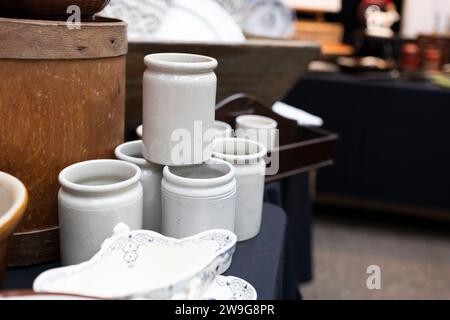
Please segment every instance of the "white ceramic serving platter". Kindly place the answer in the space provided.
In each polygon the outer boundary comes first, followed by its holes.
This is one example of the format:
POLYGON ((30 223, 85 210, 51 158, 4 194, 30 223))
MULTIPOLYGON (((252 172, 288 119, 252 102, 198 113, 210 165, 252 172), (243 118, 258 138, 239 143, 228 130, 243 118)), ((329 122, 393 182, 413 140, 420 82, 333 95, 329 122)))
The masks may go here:
POLYGON ((229 276, 222 276, 218 275, 214 281, 208 289, 204 297, 205 300, 257 300, 257 293, 255 289, 251 284, 244 280, 237 277, 229 276))
POLYGON ((226 10, 219 4, 212 0, 173 0, 172 4, 169 9, 160 26, 153 35, 155 40, 193 42, 244 42, 245 38, 240 27, 226 10))
POLYGON ((110 4, 100 13, 100 15, 125 20, 128 24, 128 40, 131 42, 154 41, 171 41, 196 42, 208 41, 219 42, 242 42, 246 39, 239 26, 228 12, 219 4, 214 0, 112 0, 110 4))
POLYGON ((163 236, 158 233, 144 230, 130 231, 128 227, 120 223, 114 230, 114 235, 103 243, 101 250, 91 259, 81 264, 49 270, 41 274, 34 282, 33 289, 37 292, 53 292, 74 294, 112 299, 156 299, 160 300, 175 299, 201 299, 217 275, 226 271, 230 266, 237 239, 234 233, 224 230, 211 230, 180 240, 163 236))
POLYGON ((155 31, 159 28, 173 0, 111 0, 111 2, 98 14, 102 16, 120 19, 126 21, 128 24, 128 41, 140 41, 151 40, 155 31))

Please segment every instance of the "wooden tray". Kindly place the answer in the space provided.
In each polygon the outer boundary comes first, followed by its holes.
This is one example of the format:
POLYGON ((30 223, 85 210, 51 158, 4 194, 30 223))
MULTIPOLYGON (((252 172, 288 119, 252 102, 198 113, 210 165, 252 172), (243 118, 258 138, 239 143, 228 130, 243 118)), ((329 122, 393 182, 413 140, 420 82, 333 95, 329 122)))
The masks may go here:
POLYGON ((126 122, 127 134, 132 136, 136 127, 142 123, 142 77, 145 70, 143 59, 148 54, 162 52, 179 52, 199 54, 213 57, 218 60, 220 66, 215 70, 218 79, 217 102, 237 93, 245 92, 261 99, 265 104, 270 105, 284 97, 306 71, 310 62, 320 55, 320 45, 309 42, 290 40, 249 40, 243 43, 230 44, 216 43, 181 43, 157 42, 129 43, 127 62, 126 122))
POLYGON ((240 115, 247 114, 256 114, 270 117, 278 122, 279 136, 280 147, 272 152, 279 152, 279 170, 277 174, 266 177, 266 182, 271 182, 304 172, 318 169, 333 164, 334 147, 338 139, 338 135, 319 129, 311 127, 299 126, 295 120, 288 119, 276 113, 269 107, 259 100, 250 95, 241 93, 232 96, 220 102, 216 108, 216 119, 227 122, 234 128, 235 126, 235 118, 240 115))

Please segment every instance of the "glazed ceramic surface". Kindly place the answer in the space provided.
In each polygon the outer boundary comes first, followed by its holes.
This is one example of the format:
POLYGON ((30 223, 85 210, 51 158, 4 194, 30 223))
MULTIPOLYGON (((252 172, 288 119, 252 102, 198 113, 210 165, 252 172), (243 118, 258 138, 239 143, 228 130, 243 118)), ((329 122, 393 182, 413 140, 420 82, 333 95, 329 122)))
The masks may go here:
POLYGON ((233 133, 233 130, 231 126, 227 123, 222 121, 216 121, 218 120, 214 121, 214 129, 215 133, 214 134, 214 138, 225 138, 232 137, 233 133))
POLYGON ((277 147, 277 122, 270 118, 264 116, 256 115, 243 115, 236 118, 236 128, 235 133, 236 137, 241 138, 246 138, 261 143, 268 151, 272 151, 273 149, 277 147))
POLYGON ((17 226, 22 219, 28 202, 28 194, 26 189, 22 182, 21 182, 16 178, 4 172, 0 172, 0 288, 1 286, 7 261, 7 253, 8 253, 10 237, 17 226))
POLYGON ((143 127, 144 157, 151 162, 166 165, 180 165, 199 164, 210 158, 211 152, 207 147, 211 144, 212 137, 205 137, 205 132, 213 127, 214 123, 215 105, 217 78, 213 71, 217 65, 217 61, 212 58, 198 55, 171 53, 147 55, 144 60, 147 68, 144 74, 143 85, 143 127))
POLYGON ((171 4, 172 0, 111 0, 110 4, 100 13, 102 16, 120 19, 128 23, 128 41, 148 41, 153 39, 156 31, 161 25, 171 4))
POLYGON ((31 290, 15 290, 11 291, 0 291, 0 300, 99 300, 98 298, 83 296, 66 294, 54 293, 37 293, 31 290))
POLYGON ((255 289, 251 284, 244 280, 236 277, 230 276, 222 276, 218 275, 215 279, 206 292, 204 298, 206 300, 257 300, 257 293, 255 289))
POLYGON ((92 160, 75 164, 64 169, 59 176, 61 187, 58 195, 59 211, 61 259, 63 265, 75 264, 88 260, 99 250, 102 243, 110 234, 112 229, 120 222, 126 223, 133 229, 142 229, 143 215, 143 189, 140 182, 141 172, 138 166, 124 161, 114 160, 92 160))
POLYGON ((125 225, 121 224, 114 229, 114 235, 103 243, 101 250, 90 260, 82 264, 50 270, 43 273, 35 280, 33 288, 39 292, 63 292, 108 298, 129 299, 201 299, 217 275, 226 271, 230 265, 235 248, 236 236, 231 232, 224 230, 210 230, 182 240, 165 237, 155 232, 142 230, 136 231, 130 231, 125 225))
POLYGON ((163 172, 162 189, 162 208, 163 212, 162 225, 162 231, 165 235, 177 238, 189 236, 210 229, 219 228, 234 231, 235 221, 236 183, 234 176, 234 170, 232 166, 222 160, 212 159, 203 164, 183 167, 165 167, 163 172))
POLYGON ((232 164, 235 170, 236 186, 236 203, 235 232, 238 237, 238 241, 242 241, 250 239, 256 236, 259 232, 261 227, 265 172, 265 164, 264 157, 266 153, 266 149, 263 145, 256 142, 244 139, 231 138, 225 139, 218 139, 213 142, 213 157, 224 160, 232 164))
POLYGON ((161 232, 161 184, 163 167, 159 165, 148 162, 143 157, 143 144, 141 140, 128 142, 118 146, 115 150, 115 154, 118 159, 132 163, 140 167, 141 171, 141 182, 143 189, 143 229, 161 232))
POLYGON ((220 5, 213 0, 173 0, 172 4, 169 9, 160 26, 153 35, 154 39, 167 41, 200 42, 245 42, 245 37, 240 27, 227 11, 220 5))
POLYGON ((142 138, 143 132, 143 125, 141 125, 136 128, 136 133, 139 138, 142 138))

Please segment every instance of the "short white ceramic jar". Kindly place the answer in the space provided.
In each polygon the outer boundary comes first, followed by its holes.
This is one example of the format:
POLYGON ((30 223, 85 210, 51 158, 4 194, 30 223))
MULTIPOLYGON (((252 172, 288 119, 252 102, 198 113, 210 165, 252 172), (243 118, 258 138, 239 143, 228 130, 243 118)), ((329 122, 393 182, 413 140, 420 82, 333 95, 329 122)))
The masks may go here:
POLYGON ((236 205, 235 232, 238 237, 238 241, 242 241, 250 239, 256 236, 259 232, 261 227, 265 174, 266 165, 264 159, 267 152, 266 148, 262 144, 246 139, 230 138, 218 139, 213 142, 213 157, 224 160, 233 165, 235 170, 236 186, 236 205))
POLYGON ((221 138, 225 138, 232 137, 233 135, 233 130, 231 126, 227 123, 222 121, 216 121, 218 120, 214 121, 214 139, 221 138))
POLYGON ((211 229, 224 229, 234 232, 235 220, 236 184, 233 167, 226 162, 216 159, 211 159, 200 165, 170 167, 166 166, 163 171, 162 188, 162 233, 170 237, 181 238, 190 236, 211 229))
POLYGON ((149 162, 143 158, 143 144, 141 140, 136 140, 119 145, 115 150, 115 154, 118 159, 132 163, 140 167, 142 173, 141 176, 141 182, 143 189, 144 198, 143 199, 143 228, 161 233, 161 183, 163 166, 149 162))
POLYGON ((144 60, 147 67, 143 79, 143 129, 144 157, 151 162, 166 165, 181 165, 200 164, 207 160, 211 157, 210 145, 212 138, 204 133, 213 128, 214 123, 217 80, 214 70, 217 66, 217 61, 211 57, 189 54, 173 53, 148 54, 144 60))
POLYGON ((268 152, 272 151, 276 147, 277 141, 277 122, 274 120, 268 117, 257 115, 242 115, 235 118, 236 124, 236 129, 235 133, 236 137, 240 138, 244 138, 258 142, 265 146, 268 152))
POLYGON ((60 245, 62 265, 76 264, 90 259, 100 248, 104 240, 109 237, 114 227, 119 223, 125 223, 133 230, 142 228, 143 212, 143 189, 140 182, 141 172, 140 168, 134 164, 118 160, 92 160, 71 165, 60 172, 59 179, 61 186, 58 194, 60 235, 60 245))

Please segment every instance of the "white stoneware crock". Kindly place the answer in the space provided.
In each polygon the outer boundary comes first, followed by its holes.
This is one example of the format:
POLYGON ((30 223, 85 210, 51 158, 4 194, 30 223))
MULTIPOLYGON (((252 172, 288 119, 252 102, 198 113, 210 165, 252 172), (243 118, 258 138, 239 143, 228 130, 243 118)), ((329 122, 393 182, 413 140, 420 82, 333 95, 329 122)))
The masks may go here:
POLYGON ((136 140, 122 144, 115 149, 115 154, 118 159, 132 163, 140 167, 141 171, 141 182, 143 189, 143 229, 161 232, 161 183, 163 166, 151 163, 144 159, 142 154, 143 150, 143 144, 141 140, 136 140))
POLYGON ((259 233, 261 225, 265 174, 265 164, 264 157, 267 151, 265 147, 261 144, 247 139, 231 138, 218 139, 213 142, 213 157, 224 160, 232 164, 235 170, 236 186, 236 213, 235 232, 238 237, 238 241, 242 241, 250 239, 254 237, 259 233))
POLYGON ((179 167, 165 167, 163 171, 162 188, 162 233, 167 236, 181 238, 195 234, 206 230, 219 228, 234 231, 235 221, 235 206, 236 184, 233 167, 226 162, 216 159, 209 159, 205 164, 179 167))
POLYGON ((215 133, 214 134, 214 139, 219 138, 225 138, 232 137, 233 133, 233 130, 231 126, 227 123, 222 121, 216 121, 218 120, 214 121, 214 129, 215 133))
POLYGON ((211 157, 210 144, 213 136, 204 135, 206 131, 213 128, 215 113, 215 104, 217 81, 216 75, 213 71, 217 65, 217 61, 212 58, 198 55, 175 53, 148 54, 144 59, 147 69, 144 74, 143 83, 143 127, 144 157, 151 162, 166 165, 181 165, 200 164, 207 160, 211 157))
POLYGON ((79 263, 89 259, 99 250, 102 242, 111 234, 111 230, 120 222, 128 224, 132 229, 141 229, 143 218, 143 190, 140 182, 141 170, 134 164, 118 160, 92 160, 75 164, 62 170, 59 176, 59 181, 61 185, 58 196, 59 208, 60 238, 61 259, 63 265, 79 263))
POLYGON ((232 232, 224 230, 211 230, 180 240, 166 237, 152 231, 130 231, 126 225, 120 224, 115 227, 113 236, 103 243, 99 252, 88 261, 77 265, 49 270, 38 276, 33 285, 33 289, 37 292, 57 292, 117 299, 202 299, 206 291, 218 275, 226 271, 230 266, 237 238, 232 232))
POLYGON ((258 142, 265 146, 268 152, 272 151, 276 147, 277 141, 277 122, 270 118, 264 116, 256 115, 244 115, 236 117, 236 129, 235 133, 236 137, 240 138, 244 138, 258 142))

